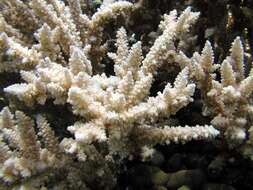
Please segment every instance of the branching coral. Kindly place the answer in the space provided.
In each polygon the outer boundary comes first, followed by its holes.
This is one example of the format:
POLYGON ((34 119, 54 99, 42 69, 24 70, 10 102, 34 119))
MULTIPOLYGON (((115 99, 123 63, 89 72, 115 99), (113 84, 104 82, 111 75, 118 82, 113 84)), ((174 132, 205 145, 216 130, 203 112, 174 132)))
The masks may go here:
POLYGON ((178 57, 178 61, 184 66, 189 66, 192 79, 196 81, 197 85, 201 92, 204 105, 203 114, 212 117, 212 123, 214 127, 222 131, 222 133, 228 141, 229 146, 232 146, 240 144, 247 139, 247 131, 252 124, 252 113, 251 96, 253 89, 253 85, 252 70, 246 78, 244 66, 244 52, 241 40, 238 36, 231 45, 230 54, 221 64, 214 64, 213 51, 209 41, 207 41, 201 55, 195 53, 192 58, 187 58, 183 53, 178 57), (220 79, 216 76, 215 71, 220 67, 220 79))
POLYGON ((221 84, 214 80, 212 82, 212 87, 211 91, 207 93, 211 100, 216 106, 214 110, 218 115, 213 119, 212 123, 218 127, 222 127, 226 129, 225 134, 227 138, 234 140, 244 140, 246 137, 245 128, 246 130, 249 126, 252 120, 248 118, 252 113, 252 107, 250 104, 249 98, 252 92, 253 88, 253 78, 251 74, 245 78, 243 58, 243 50, 241 42, 239 38, 236 38, 232 45, 231 50, 230 56, 225 59, 222 64, 220 69, 221 75, 221 84))
POLYGON ((114 176, 108 167, 108 163, 96 149, 93 145, 83 147, 83 151, 89 156, 85 156, 85 162, 75 162, 75 157, 64 153, 64 149, 66 146, 64 139, 60 144, 58 140, 46 119, 41 115, 36 115, 36 128, 33 121, 21 111, 15 111, 15 119, 7 106, 1 111, 0 122, 0 189, 43 189, 47 188, 58 189, 90 189, 86 186, 94 181, 94 179, 101 179, 101 183, 96 185, 99 188, 110 188, 114 183, 114 176), (39 132, 36 134, 35 130, 39 132))
MULTIPOLYGON (((114 68, 115 76, 108 77, 104 74, 98 75, 93 75, 91 63, 87 57, 87 51, 76 44, 70 44, 70 57, 67 65, 63 65, 53 61, 49 57, 42 59, 33 71, 21 71, 21 76, 28 83, 15 84, 5 88, 5 92, 16 96, 21 100, 31 105, 35 101, 41 104, 45 104, 46 98, 55 98, 54 104, 59 104, 70 103, 73 108, 73 113, 84 117, 89 121, 86 123, 78 123, 69 128, 78 143, 90 143, 93 141, 106 141, 105 130, 110 131, 120 128, 121 133, 132 134, 131 130, 137 132, 140 125, 142 132, 145 128, 141 126, 147 124, 151 125, 162 117, 168 117, 173 114, 193 100, 190 96, 193 96, 195 85, 190 83, 188 79, 189 71, 188 67, 184 68, 178 75, 173 86, 169 84, 166 85, 163 92, 154 97, 148 97, 155 72, 159 66, 166 60, 177 55, 177 50, 173 42, 177 39, 182 41, 181 36, 188 32, 190 26, 198 18, 198 13, 192 13, 188 7, 178 19, 174 10, 168 15, 164 15, 164 20, 160 25, 162 32, 161 36, 157 38, 146 57, 142 56, 141 42, 137 42, 129 48, 126 31, 122 27, 117 34, 117 53, 111 53, 107 54, 114 60, 114 68)), ((163 135, 161 143, 171 141, 186 141, 194 138, 201 139, 215 136, 219 133, 211 126, 206 126, 201 128, 202 132, 196 133, 194 128, 178 128, 178 132, 182 131, 183 136, 163 135)), ((162 135, 162 130, 166 134, 174 134, 174 128, 160 128, 161 132, 155 133, 162 135)), ((116 148, 117 150, 128 151, 134 151, 126 149, 116 148)), ((111 132, 114 137, 116 132, 111 132)), ((152 134, 151 130, 148 128, 149 133, 152 134)), ((109 142, 113 142, 108 136, 109 142)))
POLYGON ((11 1, 2 1, 1 4, 5 10, 1 12, 0 27, 0 32, 1 51, 7 56, 8 60, 2 60, 0 71, 13 71, 26 68, 30 65, 35 65, 39 64, 40 60, 49 57, 52 61, 56 61, 60 64, 66 64, 64 60, 70 56, 70 46, 84 47, 89 44, 90 48, 90 56, 95 65, 99 63, 103 54, 104 45, 102 45, 103 29, 105 24, 112 20, 117 18, 117 15, 128 14, 134 7, 132 3, 126 2, 117 2, 104 7, 105 8, 99 10, 90 18, 82 12, 79 1, 69 1, 70 6, 66 6, 62 1, 56 0, 49 1, 41 0, 36 0, 30 1, 30 3, 17 0, 11 1), (24 36, 27 38, 37 30, 37 32, 29 42, 23 40, 24 36), (27 23, 23 27, 18 23, 18 19, 24 19, 27 23), (22 33, 21 29, 26 30, 26 32, 31 31, 30 33, 22 33), (32 44, 38 40, 40 44, 32 44), (18 15, 18 16, 7 17, 10 15, 18 15), (33 30, 29 30, 31 26, 33 30))
MULTIPOLYGON (((0 2, 0 4, 7 8, 0 17, 0 31, 1 57, 0 72, 18 71, 25 82, 8 86, 3 90, 7 95, 15 97, 31 107, 36 104, 47 105, 47 99, 53 99, 55 104, 71 105, 71 111, 81 119, 67 128, 75 138, 64 138, 60 144, 45 119, 41 116, 37 116, 37 128, 40 132, 36 135, 32 120, 22 112, 15 111, 16 122, 7 107, 3 109, 1 119, 1 138, 0 150, 2 154, 1 161, 2 166, 1 175, 5 183, 25 180, 36 175, 52 169, 61 170, 67 162, 67 171, 75 170, 70 174, 77 175, 83 169, 88 171, 91 167, 96 177, 106 178, 106 175, 111 176, 110 181, 114 180, 114 173, 110 164, 117 164, 125 158, 129 158, 135 154, 141 154, 142 147, 151 147, 157 144, 187 142, 192 140, 209 139, 215 138, 219 133, 212 125, 197 126, 163 126, 161 119, 168 118, 193 101, 195 86, 191 80, 195 78, 199 87, 204 89, 204 80, 209 79, 213 85, 205 89, 207 99, 216 90, 216 95, 211 103, 222 93, 215 88, 216 83, 210 73, 213 61, 211 46, 207 44, 201 55, 196 53, 191 60, 180 52, 187 43, 187 39, 190 35, 189 29, 197 20, 199 13, 193 12, 188 7, 179 17, 175 10, 164 16, 164 20, 160 23, 159 28, 161 34, 156 40, 145 56, 142 55, 142 45, 140 41, 130 45, 126 31, 123 27, 118 30, 116 44, 117 52, 107 54, 114 61, 114 75, 106 76, 107 73, 97 74, 96 67, 106 50, 103 44, 103 28, 105 24, 120 14, 127 14, 134 9, 134 4, 127 2, 117 2, 102 6, 91 18, 82 13, 80 2, 76 0, 69 0, 67 4, 57 0, 33 0, 28 3, 16 0, 0 2), (168 83, 162 92, 158 92, 156 96, 148 96, 158 68, 165 64, 169 65, 179 60, 185 66, 178 74, 173 84, 168 83), (34 23, 32 29, 35 38, 27 40, 27 34, 22 32, 15 18, 5 17, 13 10, 17 15, 24 9, 28 11, 26 14, 32 15, 31 19, 34 23), (121 159, 118 163, 112 158, 115 154, 119 154, 121 159), (194 69, 200 62, 198 73, 194 69), (37 141, 38 135, 43 144, 37 141), (79 170, 73 167, 80 164, 79 170), (77 164, 73 160, 77 155, 77 164), (191 65, 193 59, 197 64, 191 65)), ((250 92, 245 89, 249 84, 250 78, 243 79, 240 55, 235 53, 236 50, 232 50, 231 58, 227 62, 234 60, 239 75, 235 77, 235 88, 241 89, 241 93, 248 96, 250 92), (238 87, 237 82, 243 80, 242 85, 238 87)), ((222 71, 222 84, 230 79, 235 73, 226 73, 222 71)), ((89 184, 89 178, 86 174, 84 182, 89 184)), ((224 63, 222 68, 232 66, 224 63)), ((233 47, 238 49, 236 40, 233 47)))
POLYGON ((38 116, 37 121, 37 126, 39 129, 39 134, 41 137, 41 142, 38 141, 38 137, 35 132, 34 125, 33 121, 22 112, 18 111, 17 110, 15 114, 16 120, 14 120, 14 117, 6 106, 1 113, 1 150, 0 148, 1 156, 1 169, 0 176, 3 181, 10 184, 14 184, 16 181, 25 180, 30 177, 40 174, 51 169, 57 168, 61 167, 64 161, 59 148, 59 144, 53 132, 50 127, 46 121, 42 116, 38 116), (44 147, 42 148, 40 144, 43 143, 44 147))

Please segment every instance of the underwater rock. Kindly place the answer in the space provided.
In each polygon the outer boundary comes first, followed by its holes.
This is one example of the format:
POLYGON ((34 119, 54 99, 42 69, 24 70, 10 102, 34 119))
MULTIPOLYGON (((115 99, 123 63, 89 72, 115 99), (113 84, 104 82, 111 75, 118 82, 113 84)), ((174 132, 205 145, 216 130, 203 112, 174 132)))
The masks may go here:
POLYGON ((221 184, 209 183, 205 185, 203 189, 204 190, 235 190, 235 188, 229 185, 223 184, 221 184))
POLYGON ((176 153, 170 157, 166 163, 166 171, 170 172, 174 172, 177 171, 182 168, 183 164, 183 154, 176 153))
POLYGON ((191 153, 189 154, 187 154, 185 161, 185 163, 186 167, 190 169, 199 168, 203 168, 207 166, 208 165, 208 161, 207 161, 205 156, 203 155, 191 153))
POLYGON ((220 156, 218 156, 209 164, 208 169, 208 174, 210 177, 217 178, 221 176, 224 169, 225 161, 224 157, 220 156))
POLYGON ((167 190, 167 188, 163 186, 156 186, 155 185, 154 190, 167 190))
POLYGON ((176 190, 192 190, 187 186, 184 185, 179 188, 176 190))
POLYGON ((152 165, 159 166, 160 166, 164 163, 165 159, 163 154, 159 151, 155 151, 150 161, 152 165))
POLYGON ((194 169, 196 170, 182 170, 172 174, 170 174, 170 176, 169 180, 167 184, 167 188, 169 188, 173 189, 178 188, 184 185, 186 185, 190 187, 195 189, 199 189, 204 182, 205 180, 205 175, 203 171, 198 169, 194 169))

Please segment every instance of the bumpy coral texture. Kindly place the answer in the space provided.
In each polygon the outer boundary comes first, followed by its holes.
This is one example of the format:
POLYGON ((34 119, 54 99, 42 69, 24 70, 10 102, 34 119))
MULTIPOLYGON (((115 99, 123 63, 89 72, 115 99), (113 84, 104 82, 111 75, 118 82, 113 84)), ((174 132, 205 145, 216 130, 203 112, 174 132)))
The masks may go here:
POLYGON ((212 120, 211 122, 213 126, 221 131, 223 136, 228 142, 231 147, 241 144, 247 139, 247 131, 251 132, 250 128, 252 125, 252 99, 253 83, 252 68, 249 72, 248 76, 246 76, 244 62, 244 52, 242 43, 239 36, 236 38, 232 44, 230 51, 230 55, 226 57, 221 64, 214 64, 213 51, 210 42, 207 41, 201 55, 195 52, 192 58, 188 58, 182 54, 179 59, 183 66, 188 65, 190 68, 191 77, 196 81, 198 87, 201 91, 204 104, 203 111, 203 115, 211 116, 212 120), (219 80, 215 73, 219 68, 220 80, 219 80))
POLYGON ((251 120, 247 119, 253 113, 249 98, 253 90, 252 71, 247 78, 244 73, 243 60, 243 48, 239 37, 233 42, 230 56, 225 59, 221 65, 214 64, 211 44, 207 42, 201 54, 196 52, 191 58, 186 57, 181 48, 187 43, 187 39, 190 35, 190 28, 197 20, 199 13, 193 12, 188 7, 179 17, 175 10, 165 15, 159 26, 160 35, 144 57, 142 53, 142 43, 138 41, 132 45, 129 44, 126 29, 122 27, 118 29, 116 39, 117 52, 108 52, 104 41, 103 30, 106 24, 120 15, 128 16, 137 9, 134 4, 124 1, 113 3, 106 3, 91 17, 82 12, 80 0, 68 0, 66 4, 58 0, 32 0, 28 3, 17 0, 3 0, 0 4, 3 9, 0 15, 0 72, 19 72, 24 82, 10 85, 4 89, 5 94, 22 102, 28 107, 32 107, 38 104, 46 106, 48 99, 53 99, 55 105, 70 105, 70 110, 80 119, 67 128, 73 135, 73 138, 65 138, 60 142, 55 136, 53 131, 43 116, 36 115, 37 126, 34 126, 32 119, 20 111, 15 111, 15 118, 7 107, 1 111, 0 142, 0 183, 14 188, 25 188, 32 189, 37 187, 60 189, 88 189, 94 178, 101 179, 100 188, 109 189, 115 184, 116 176, 115 167, 123 162, 123 158, 130 158, 135 154, 144 155, 142 150, 151 149, 154 145, 175 142, 185 143, 191 140, 211 140, 221 133, 234 145, 241 144, 246 138, 247 131, 251 125, 251 120), (193 101, 193 97, 196 87, 200 89, 204 106, 203 113, 213 118, 211 124, 202 126, 165 126, 161 123, 193 101), (177 62, 182 69, 178 74, 173 84, 168 83, 163 90, 153 97, 149 96, 151 86, 158 69, 165 63, 169 65, 177 62), (114 75, 109 76, 100 72, 101 67, 100 62, 106 54, 114 62, 114 75), (67 172, 66 180, 57 177, 61 171, 67 172), (215 72, 220 66, 221 81, 215 76, 215 72), (50 178, 59 179, 54 185, 50 184, 50 178), (119 155, 120 160, 114 160, 114 155, 119 155))

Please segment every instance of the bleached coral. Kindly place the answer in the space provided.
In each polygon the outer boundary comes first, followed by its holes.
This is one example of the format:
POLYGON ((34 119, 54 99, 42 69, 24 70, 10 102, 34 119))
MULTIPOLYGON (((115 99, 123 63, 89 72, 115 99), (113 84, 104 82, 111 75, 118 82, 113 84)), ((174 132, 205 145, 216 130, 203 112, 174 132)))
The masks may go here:
POLYGON ((57 157, 60 158, 59 145, 54 135, 46 121, 42 116, 38 116, 37 125, 41 132, 40 133, 42 137, 42 141, 45 147, 42 148, 38 140, 35 132, 34 127, 33 121, 22 112, 18 111, 17 110, 15 114, 16 120, 14 120, 14 116, 12 115, 6 106, 1 113, 1 163, 1 167, 0 178, 9 183, 13 183, 19 180, 28 178, 36 174, 42 173, 50 168, 57 168, 65 161, 57 159, 57 157))
MULTIPOLYGON (((98 169, 91 166, 88 158, 86 163, 75 163, 74 158, 70 155, 64 153, 64 141, 60 143, 46 119, 41 115, 36 115, 36 127, 31 118, 27 116, 21 111, 16 111, 14 116, 10 111, 8 107, 6 107, 1 111, 0 120, 0 181, 1 179, 0 188, 3 189, 34 189, 47 188, 50 181, 54 179, 54 184, 49 185, 53 188, 58 189, 73 189, 71 188, 90 189, 86 186, 86 182, 93 179, 82 174, 82 171, 86 170, 88 171, 93 169, 92 177, 97 175, 98 170, 103 171, 107 166, 104 162, 100 161, 104 166, 98 169), (39 130, 36 135, 35 130, 39 130)), ((97 155, 99 158, 99 154, 93 150, 92 153, 92 147, 87 147, 87 149, 93 156, 97 155)), ((104 171, 106 172, 108 176, 110 171, 104 171)), ((93 162, 98 158, 93 158, 93 162)))
MULTIPOLYGON (((162 62, 168 59, 168 54, 176 56, 177 52, 174 42, 178 36, 180 41, 180 36, 188 32, 190 25, 193 24, 198 16, 198 13, 192 13, 188 7, 178 19, 174 10, 163 18, 165 19, 161 24, 162 34, 157 39, 144 59, 142 53, 141 42, 137 42, 130 47, 127 38, 127 34, 124 28, 119 29, 116 42, 117 52, 108 54, 115 62, 114 68, 115 76, 108 77, 104 74, 93 75, 91 64, 84 50, 76 44, 70 44, 70 56, 68 65, 63 65, 53 61, 48 57, 44 59, 37 65, 33 71, 21 71, 21 75, 27 83, 11 85, 3 90, 8 93, 16 96, 31 106, 34 101, 44 105, 46 98, 55 98, 54 104, 59 104, 70 103, 73 109, 73 113, 84 117, 90 121, 86 124, 79 124, 68 128, 75 136, 76 140, 80 143, 91 143, 92 141, 105 141, 105 130, 113 130, 118 127, 129 128, 130 130, 134 124, 136 127, 156 121, 162 117, 168 117, 174 114, 180 109, 192 101, 192 97, 194 93, 195 85, 188 82, 189 68, 185 67, 178 75, 173 85, 167 84, 162 92, 159 92, 156 97, 148 97, 155 72, 162 62)), ((205 126, 203 129, 210 134, 204 135, 196 133, 194 128, 178 128, 179 136, 181 131, 184 135, 184 140, 180 138, 183 141, 191 140, 193 135, 200 138, 206 138, 215 136, 219 133, 211 127, 205 126)), ((170 133, 171 129, 163 128, 164 133, 170 133)), ((168 141, 173 140, 168 137, 168 141)))
MULTIPOLYGON (((3 164, 2 175, 5 181, 14 181, 18 178, 27 178, 52 168, 62 167, 61 163, 70 160, 76 156, 81 169, 75 170, 68 176, 77 174, 82 169, 92 170, 93 174, 102 178, 111 177, 113 182, 114 176, 110 166, 111 159, 114 154, 119 154, 121 162, 125 157, 129 158, 144 147, 150 148, 157 144, 171 143, 185 143, 192 140, 207 140, 215 138, 220 133, 211 125, 197 126, 162 126, 160 119, 168 118, 193 101, 195 85, 191 80, 193 76, 193 66, 187 63, 188 59, 180 52, 182 46, 187 43, 190 28, 197 20, 199 13, 193 12, 188 7, 179 17, 175 10, 164 16, 164 20, 160 23, 159 28, 161 33, 145 56, 142 53, 142 43, 139 41, 130 46, 126 30, 122 27, 118 30, 116 44, 117 50, 115 54, 111 52, 106 55, 114 61, 114 75, 97 74, 96 68, 106 50, 102 43, 103 25, 120 14, 127 14, 134 9, 134 4, 123 1, 105 4, 90 18, 82 12, 79 1, 68 0, 68 7, 64 2, 57 0, 32 0, 29 4, 13 0, 25 9, 31 7, 29 14, 34 14, 31 19, 35 19, 36 33, 34 30, 34 37, 38 42, 32 40, 26 41, 25 37, 19 34, 19 30, 11 27, 12 19, 5 18, 6 12, 0 21, 2 33, 0 37, 1 53, 8 56, 10 62, 0 61, 0 71, 18 71, 25 82, 5 87, 4 91, 7 95, 15 97, 31 107, 36 104, 47 105, 47 99, 53 99, 55 104, 70 105, 73 113, 80 119, 67 128, 75 138, 64 138, 59 145, 45 118, 37 116, 38 135, 36 135, 32 120, 19 111, 15 113, 17 124, 13 121, 13 117, 6 108, 2 111, 1 152, 6 153, 1 159, 3 164), (150 90, 158 69, 164 64, 171 64, 180 59, 183 65, 173 84, 167 83, 162 92, 158 92, 156 96, 149 96, 150 90), (107 147, 103 151, 99 151, 97 144, 107 147), (14 152, 7 147, 19 147, 18 151, 14 152), (5 139, 11 139, 11 144, 5 144, 5 139), (43 143, 38 143, 37 136, 42 139, 43 143)), ((194 59, 202 61, 201 66, 208 70, 212 62, 212 57, 209 43, 200 56, 196 54, 194 59)), ((16 7, 4 1, 4 6, 11 7, 17 12, 16 7)), ((204 82, 204 74, 195 77, 204 82)), ((84 177, 88 182, 93 175, 84 177)), ((67 171, 73 171, 70 166, 67 171)))
POLYGON ((230 50, 231 54, 225 59, 221 65, 220 74, 221 72, 221 82, 218 82, 215 80, 212 81, 212 88, 207 94, 215 106, 213 111, 218 115, 211 122, 216 126, 225 129, 225 134, 228 139, 234 140, 243 141, 246 137, 246 132, 251 124, 251 120, 247 119, 252 113, 252 107, 250 103, 250 96, 253 90, 253 77, 251 74, 245 78, 244 65, 244 60, 243 62, 244 53, 240 38, 238 36, 234 41, 230 50))
POLYGON ((247 139, 247 131, 252 124, 252 113, 251 96, 253 89, 253 79, 251 71, 247 77, 244 70, 244 50, 239 36, 234 41, 230 50, 230 55, 220 64, 214 64, 213 51, 209 41, 207 41, 201 55, 195 53, 192 58, 187 58, 182 52, 177 61, 181 61, 182 65, 190 67, 191 78, 196 81, 197 85, 201 92, 204 106, 203 111, 204 115, 212 117, 212 121, 211 122, 215 128, 219 129, 229 142, 230 146, 241 144, 243 141, 247 139), (215 73, 219 67, 220 69, 220 81, 215 73))
POLYGON ((117 18, 117 15, 128 14, 133 8, 133 4, 128 2, 116 2, 107 6, 99 10, 90 18, 81 11, 79 1, 69 1, 70 6, 66 6, 62 1, 56 0, 50 1, 48 2, 44 0, 33 0, 29 2, 25 2, 17 0, 9 1, 4 0, 0 3, 5 9, 0 16, 0 33, 1 53, 5 53, 10 61, 2 60, 1 62, 0 71, 16 71, 22 69, 29 69, 29 67, 39 64, 40 60, 48 57, 53 61, 57 61, 61 64, 65 63, 65 57, 70 56, 70 47, 72 46, 83 47, 90 43, 91 49, 90 55, 93 61, 98 64, 104 51, 104 46, 102 45, 103 29, 105 24, 109 21, 117 18), (31 33, 23 33, 19 30, 29 29, 27 28, 32 27, 32 32, 38 31, 37 32, 29 43, 23 39, 26 38, 30 38, 31 33), (22 26, 16 21, 23 18, 22 16, 27 18, 25 20, 27 25, 22 26), (9 14, 23 15, 19 17, 8 17, 9 14), (36 37, 40 44, 31 44, 31 42, 36 42, 36 37), (33 21, 33 25, 29 23, 33 21))

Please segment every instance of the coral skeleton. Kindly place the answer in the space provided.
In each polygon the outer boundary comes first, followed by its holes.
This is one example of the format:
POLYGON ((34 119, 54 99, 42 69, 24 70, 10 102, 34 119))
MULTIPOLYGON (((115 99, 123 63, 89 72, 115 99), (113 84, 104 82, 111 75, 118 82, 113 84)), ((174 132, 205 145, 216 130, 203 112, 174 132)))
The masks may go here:
POLYGON ((36 126, 33 121, 34 115, 13 109, 13 105, 5 108, 1 111, 0 122, 0 187, 7 186, 13 189, 35 189, 41 187, 50 189, 88 189, 94 178, 101 179, 101 189, 110 189, 115 184, 117 172, 113 170, 126 159, 130 159, 137 155, 145 160, 154 154, 153 147, 158 144, 185 143, 194 140, 213 140, 220 134, 232 148, 246 141, 248 145, 252 145, 252 116, 253 112, 251 96, 253 89, 253 68, 247 76, 244 67, 244 52, 242 43, 239 36, 235 39, 230 50, 230 55, 220 64, 214 64, 214 53, 211 44, 208 40, 201 53, 194 52, 191 58, 186 56, 185 48, 192 37, 190 30, 199 17, 199 13, 191 11, 190 7, 186 8, 179 16, 176 10, 164 15, 158 29, 160 34, 155 40, 152 46, 144 53, 141 41, 134 40, 134 44, 129 39, 127 31, 123 26, 116 31, 116 52, 109 51, 103 32, 107 24, 121 16, 128 17, 138 8, 135 4, 125 1, 105 1, 93 16, 83 12, 81 0, 33 0, 29 1, 11 0, 1 0, 0 5, 1 10, 0 15, 0 73, 16 72, 21 75, 22 81, 8 86, 3 89, 5 95, 19 103, 23 103, 27 109, 46 106, 51 99, 55 106, 64 106, 75 115, 75 120, 70 126, 65 126, 72 136, 58 139, 44 116, 36 114, 36 126), (167 121, 181 109, 193 102, 196 87, 200 91, 203 108, 203 115, 211 118, 211 122, 203 125, 174 125, 168 122, 164 125, 162 121, 167 121), (152 85, 158 72, 159 68, 172 66, 175 62, 180 69, 174 81, 166 84, 163 90, 154 95, 150 95, 152 85), (103 71, 102 61, 105 57, 113 62, 113 71, 111 75, 103 71), (58 176, 62 171, 67 172, 66 181, 58 176), (59 179, 55 185, 51 188, 50 178, 59 179), (119 159, 115 160, 115 155, 119 155, 119 159), (93 172, 89 177, 88 172, 93 172))
MULTIPOLYGON (((193 101, 192 97, 194 93, 195 85, 188 82, 189 68, 185 67, 177 76, 173 85, 169 83, 165 86, 163 92, 159 92, 156 97, 148 97, 155 72, 161 63, 169 57, 167 56, 177 55, 177 50, 174 44, 175 37, 182 41, 181 36, 188 32, 189 28, 196 20, 199 14, 192 12, 189 7, 177 18, 177 11, 173 11, 168 15, 164 15, 164 21, 159 25, 163 33, 156 40, 144 59, 142 53, 141 42, 137 42, 130 47, 128 43, 126 30, 121 27, 117 33, 117 53, 108 53, 108 55, 114 62, 114 69, 115 75, 107 76, 104 73, 100 74, 93 74, 91 61, 88 58, 89 50, 86 46, 83 48, 77 44, 69 44, 70 57, 67 65, 60 64, 49 57, 42 58, 32 71, 20 71, 22 78, 28 83, 15 84, 3 89, 6 93, 17 96, 18 99, 31 106, 36 102, 43 105, 48 98, 53 98, 55 104, 63 104, 68 103, 72 105, 73 113, 81 116, 89 120, 85 123, 80 122, 68 128, 69 131, 74 134, 75 138, 78 143, 90 143, 93 141, 106 141, 106 130, 110 131, 116 128, 122 128, 121 130, 128 133, 133 130, 138 131, 135 127, 141 127, 141 131, 147 128, 142 126, 156 121, 161 117, 168 117, 174 114, 180 109, 193 101)), ((185 141, 193 139, 203 139, 216 136, 219 133, 211 126, 203 126, 197 130, 193 128, 187 128, 177 129, 179 134, 174 136, 174 128, 159 128, 166 134, 160 143, 168 141, 185 141), (184 134, 180 138, 180 131, 184 134), (197 134, 196 131, 202 131, 197 134)), ((98 12, 92 17, 97 17, 103 13, 98 12)), ((44 30, 44 25, 40 30, 44 30)), ((124 2, 122 6, 126 6, 124 2)), ((147 130, 152 134, 151 130, 147 130)))
POLYGON ((57 168, 65 162, 60 159, 61 152, 60 154, 59 144, 53 132, 44 117, 38 115, 37 122, 37 126, 39 129, 39 134, 42 138, 41 139, 45 147, 41 148, 41 144, 38 140, 38 135, 36 135, 33 121, 22 112, 20 111, 16 111, 15 116, 16 119, 14 121, 14 115, 12 115, 6 106, 1 113, 1 146, 0 150, 1 154, 1 162, 0 177, 6 182, 11 183, 17 180, 21 179, 25 179, 36 175, 46 171, 50 169, 57 168))
POLYGON ((221 75, 221 82, 217 82, 216 80, 212 80, 212 87, 207 95, 210 99, 212 105, 215 105, 215 108, 213 112, 217 114, 212 121, 212 122, 217 128, 221 128, 225 129, 225 135, 228 139, 237 140, 240 142, 246 139, 246 131, 252 124, 252 120, 247 118, 252 117, 252 106, 250 103, 249 98, 253 90, 253 77, 251 73, 245 78, 244 63, 244 53, 243 49, 242 44, 238 36, 234 41, 230 50, 231 54, 225 59, 221 65, 220 71, 221 75))
POLYGON ((247 77, 245 73, 244 52, 240 37, 236 37, 230 49, 230 55, 225 58, 221 64, 214 64, 213 52, 211 44, 207 41, 201 55, 195 52, 192 58, 186 57, 182 52, 178 59, 181 63, 182 67, 188 66, 190 71, 191 78, 197 83, 197 86, 200 90, 204 101, 203 114, 213 118, 211 122, 214 127, 220 130, 225 137, 229 142, 230 146, 241 144, 245 140, 247 139, 247 131, 252 125, 252 113, 251 96, 253 89, 253 85, 252 68, 247 77), (218 78, 215 73, 219 68, 220 80, 218 78))

